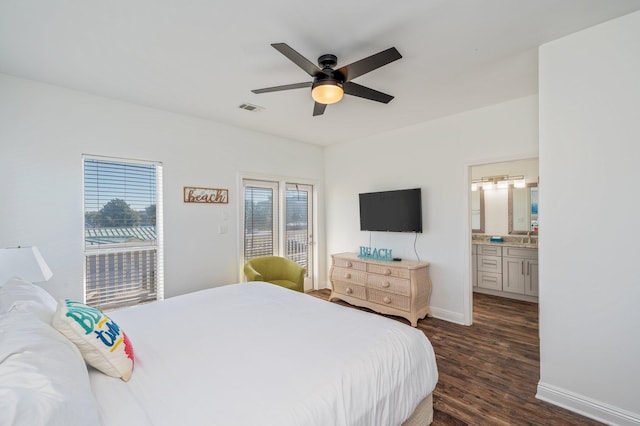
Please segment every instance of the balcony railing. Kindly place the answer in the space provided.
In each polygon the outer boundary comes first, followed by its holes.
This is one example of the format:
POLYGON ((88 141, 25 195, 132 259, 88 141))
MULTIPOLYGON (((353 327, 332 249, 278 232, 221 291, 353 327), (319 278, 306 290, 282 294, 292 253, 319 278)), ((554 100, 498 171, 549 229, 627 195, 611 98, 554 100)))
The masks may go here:
POLYGON ((309 271, 308 262, 308 234, 306 229, 301 230, 287 231, 286 234, 286 245, 285 256, 291 260, 298 263, 309 271))
POLYGON ((157 300, 157 249, 142 248, 144 249, 131 249, 124 251, 102 251, 86 254, 86 303, 100 309, 107 310, 157 300))

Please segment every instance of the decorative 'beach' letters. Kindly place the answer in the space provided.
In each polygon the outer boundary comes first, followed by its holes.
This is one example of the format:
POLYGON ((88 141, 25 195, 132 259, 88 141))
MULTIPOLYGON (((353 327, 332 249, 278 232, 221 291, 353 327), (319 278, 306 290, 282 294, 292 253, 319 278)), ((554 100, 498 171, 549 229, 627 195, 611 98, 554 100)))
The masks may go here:
POLYGON ((228 204, 228 189, 211 188, 183 187, 183 198, 185 203, 196 203, 219 204, 228 204))

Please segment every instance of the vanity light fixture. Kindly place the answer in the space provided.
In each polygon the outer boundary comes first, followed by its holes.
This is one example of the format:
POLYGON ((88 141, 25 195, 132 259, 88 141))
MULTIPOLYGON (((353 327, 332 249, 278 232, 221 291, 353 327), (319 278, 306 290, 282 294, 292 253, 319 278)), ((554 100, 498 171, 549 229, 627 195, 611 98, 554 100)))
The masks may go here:
POLYGON ((511 175, 496 175, 494 176, 489 176, 473 179, 471 185, 471 190, 476 191, 480 187, 484 190, 490 190, 495 188, 502 189, 507 189, 511 183, 516 188, 523 188, 527 186, 523 175, 509 176, 511 175))
POLYGON ((514 187, 517 188, 524 188, 526 187, 526 183, 524 178, 522 178, 514 181, 514 187))

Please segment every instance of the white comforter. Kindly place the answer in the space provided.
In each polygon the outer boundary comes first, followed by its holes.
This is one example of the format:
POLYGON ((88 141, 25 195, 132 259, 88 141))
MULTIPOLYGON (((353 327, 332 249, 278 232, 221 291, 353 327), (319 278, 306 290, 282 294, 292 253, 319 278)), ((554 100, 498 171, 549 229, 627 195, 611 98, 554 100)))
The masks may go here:
POLYGON ((254 282, 235 284, 198 292, 146 305, 110 312, 109 316, 123 328, 132 341, 135 353, 134 374, 128 383, 104 375, 94 370, 90 371, 91 386, 100 407, 102 421, 106 425, 322 425, 398 425, 410 416, 417 404, 434 389, 437 379, 435 356, 431 345, 421 331, 384 317, 344 307, 266 283, 254 282))

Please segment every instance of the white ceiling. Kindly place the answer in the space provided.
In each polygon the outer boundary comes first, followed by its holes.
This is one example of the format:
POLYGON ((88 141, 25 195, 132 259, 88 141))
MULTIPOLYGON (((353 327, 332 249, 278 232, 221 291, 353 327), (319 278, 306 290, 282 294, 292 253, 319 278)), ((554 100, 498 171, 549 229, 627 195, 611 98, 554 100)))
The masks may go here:
POLYGON ((174 112, 190 115, 311 143, 326 145, 346 141, 537 92, 537 45, 640 9, 640 0, 429 0, 312 2, 300 0, 238 1, 180 0, 0 0, 0 72, 174 112), (340 103, 328 106, 324 116, 312 117, 313 102, 308 88, 256 95, 250 89, 309 81, 309 76, 269 45, 283 41, 313 62, 323 53, 337 54, 339 67, 395 45, 404 58, 358 78, 355 82, 395 96, 388 105, 347 96, 340 103), (244 101, 266 108, 257 114, 237 108, 244 101))

